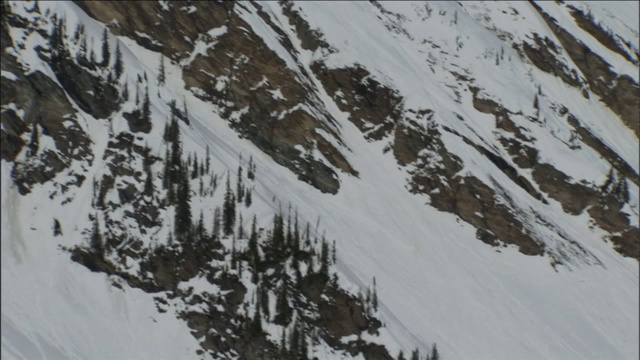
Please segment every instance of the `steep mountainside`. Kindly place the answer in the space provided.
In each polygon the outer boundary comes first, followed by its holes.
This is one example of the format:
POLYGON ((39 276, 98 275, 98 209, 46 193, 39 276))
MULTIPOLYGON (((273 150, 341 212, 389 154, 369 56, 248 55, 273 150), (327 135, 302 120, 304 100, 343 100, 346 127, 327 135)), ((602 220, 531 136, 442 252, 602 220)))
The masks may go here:
POLYGON ((391 359, 399 356, 435 359, 638 358, 640 236, 639 231, 640 40, 637 2, 341 2, 40 2, 2 1, 1 165, 2 169, 2 353, 9 359, 54 358, 391 359))

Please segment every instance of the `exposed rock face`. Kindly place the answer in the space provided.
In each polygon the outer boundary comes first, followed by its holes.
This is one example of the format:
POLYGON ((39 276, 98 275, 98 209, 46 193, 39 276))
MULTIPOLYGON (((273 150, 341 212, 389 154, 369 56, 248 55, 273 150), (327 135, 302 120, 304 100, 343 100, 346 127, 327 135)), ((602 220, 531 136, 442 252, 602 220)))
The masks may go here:
MULTIPOLYGON (((536 5, 532 3, 555 34, 571 58, 586 77, 591 90, 612 110, 640 137, 640 99, 638 95, 640 91, 638 84, 626 75, 621 76, 612 71, 611 66, 607 63, 601 57, 563 28, 555 20, 536 5)), ((618 47, 613 45, 604 31, 588 20, 578 11, 574 9, 572 13, 578 24, 611 50, 613 46, 616 52, 621 52, 618 47)))
POLYGON ((141 3, 133 5, 133 9, 124 9, 115 3, 80 2, 79 6, 101 21, 108 23, 115 19, 119 24, 111 29, 114 33, 132 37, 142 46, 158 51, 180 63, 183 68, 183 76, 187 89, 192 89, 196 95, 221 107, 235 129, 280 164, 295 172, 301 180, 309 183, 322 191, 335 194, 340 189, 336 169, 351 175, 357 174, 338 149, 332 144, 332 140, 341 141, 330 118, 313 91, 304 68, 298 63, 294 69, 287 64, 253 32, 247 32, 251 27, 237 12, 251 12, 270 24, 273 31, 281 36, 282 45, 294 61, 298 58, 289 40, 261 9, 260 5, 255 3, 240 4, 226 3, 195 3, 196 11, 190 14, 179 11, 164 11, 159 4, 141 3), (194 41, 202 41, 210 44, 202 55, 191 56, 194 41), (164 21, 156 23, 132 17, 130 11, 145 13, 145 20, 163 16, 164 21), (327 162, 309 155, 316 148, 327 162), (206 32, 213 28, 221 29, 214 39, 206 32), (154 39, 153 46, 149 46, 150 41, 139 34, 147 34, 154 39), (179 31, 175 31, 169 24, 180 24, 179 31), (191 42, 185 42, 184 37, 190 38, 191 42))

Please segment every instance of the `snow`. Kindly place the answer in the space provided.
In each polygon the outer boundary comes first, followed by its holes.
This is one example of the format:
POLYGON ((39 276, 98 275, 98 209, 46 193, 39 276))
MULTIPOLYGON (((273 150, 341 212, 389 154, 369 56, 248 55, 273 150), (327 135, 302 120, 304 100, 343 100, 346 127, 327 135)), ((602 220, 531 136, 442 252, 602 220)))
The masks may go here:
MULTIPOLYGON (((554 269, 550 256, 524 256, 513 247, 493 248, 475 239, 475 229, 452 214, 441 212, 427 205, 428 197, 408 193, 406 171, 400 170, 391 152, 384 154, 385 141, 367 142, 314 77, 310 79, 325 110, 339 123, 340 142, 324 130, 320 134, 340 150, 360 176, 339 175, 341 190, 335 195, 322 194, 263 153, 247 139, 241 139, 217 113, 217 108, 185 90, 181 65, 165 60, 167 79, 162 87, 154 81, 160 55, 141 47, 129 38, 118 37, 124 55, 130 92, 135 98, 136 75, 147 72, 154 122, 153 132, 143 138, 158 156, 164 154, 161 132, 169 113, 168 99, 186 99, 192 127, 180 123, 185 153, 196 152, 201 159, 208 144, 220 187, 227 173, 235 174, 239 156, 252 157, 258 168, 253 193, 253 205, 242 213, 247 223, 255 213, 262 228, 283 203, 296 206, 302 222, 318 223, 337 244, 340 284, 354 292, 367 287, 375 275, 380 302, 379 317, 386 326, 374 341, 383 343, 393 355, 419 347, 424 354, 435 342, 444 358, 565 359, 593 358, 632 359, 639 358, 639 272, 637 260, 622 257, 601 239, 605 232, 589 228, 589 215, 572 216, 563 212, 559 203, 542 204, 523 192, 490 162, 451 133, 441 132, 445 147, 464 161, 463 174, 472 174, 489 185, 492 178, 514 199, 519 212, 553 255, 582 251, 554 269), (555 229, 534 224, 535 214, 555 229), (558 232, 577 242, 577 246, 559 238, 558 232)), ((601 185, 610 167, 592 149, 569 150, 571 127, 550 107, 563 104, 578 120, 638 171, 638 139, 609 109, 526 63, 491 28, 513 34, 513 42, 524 40, 533 32, 553 38, 550 31, 528 3, 430 3, 431 15, 416 11, 420 4, 404 2, 381 3, 385 9, 402 15, 404 20, 394 22, 407 33, 389 33, 387 16, 366 2, 294 3, 294 8, 338 50, 333 54, 305 51, 277 2, 267 2, 263 9, 291 40, 297 59, 281 45, 278 34, 257 15, 251 3, 237 10, 255 33, 294 71, 312 74, 308 65, 322 56, 331 68, 362 64, 382 83, 399 90, 406 109, 433 109, 437 126, 444 125, 499 152, 494 117, 474 110, 467 84, 458 84, 450 71, 467 74, 482 93, 512 111, 523 110, 524 115, 513 116, 514 123, 526 129, 542 160, 559 168, 574 179, 601 185), (542 90, 540 123, 528 121, 538 84, 542 90), (495 65, 495 57, 504 49, 501 65, 495 65), (454 89, 463 94, 458 104, 454 89), (429 67, 430 56, 438 60, 429 67)), ((91 180, 101 174, 102 157, 111 126, 114 133, 128 129, 125 121, 117 114, 109 125, 81 113, 83 128, 91 134, 96 159, 82 187, 71 191, 72 202, 62 206, 59 198, 42 205, 52 190, 50 185, 36 186, 32 194, 20 197, 11 184, 9 163, 1 161, 2 239, 2 358, 139 358, 178 359, 195 358, 198 342, 174 312, 158 313, 151 295, 123 284, 121 289, 111 286, 112 278, 91 272, 70 260, 70 255, 59 247, 86 243, 82 231, 90 226, 91 180), (52 237, 52 214, 62 223, 64 237, 52 237)), ((40 2, 40 7, 66 13, 69 30, 80 20, 97 40, 103 28, 71 3, 40 2)), ((192 213, 202 212, 210 229, 213 209, 221 201, 223 190, 208 198, 193 197, 192 213)), ((215 28, 197 41, 191 60, 205 52, 227 28, 215 28)), ((53 75, 28 47, 18 55, 31 69, 53 75)), ((631 202, 625 208, 633 225, 638 223, 638 187, 630 183, 631 202)), ((171 210, 161 212, 163 225, 154 236, 164 240, 174 223, 171 210)), ((199 291, 219 291, 201 277, 180 285, 199 291)), ((341 356, 322 344, 313 351, 319 359, 337 359, 341 356)), ((589 4, 598 18, 606 18, 603 6, 589 4)), ((35 36, 25 39, 30 45, 41 41, 35 36)), ((276 339, 281 330, 266 327, 276 339)), ((632 25, 626 14, 621 21, 632 25)), ((618 62, 615 69, 626 71, 618 62)), ((310 113, 318 110, 300 107, 310 113)))
POLYGON ((8 71, 1 70, 1 76, 6 79, 12 81, 17 81, 18 79, 16 75, 8 71))

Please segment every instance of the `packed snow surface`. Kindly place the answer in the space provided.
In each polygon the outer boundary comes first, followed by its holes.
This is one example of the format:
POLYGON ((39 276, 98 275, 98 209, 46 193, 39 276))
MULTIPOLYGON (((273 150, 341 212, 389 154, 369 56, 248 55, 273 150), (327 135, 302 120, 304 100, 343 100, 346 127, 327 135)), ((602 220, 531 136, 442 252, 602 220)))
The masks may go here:
MULTIPOLYGON (((324 194, 304 183, 229 128, 227 122, 214 113, 215 108, 184 89, 180 68, 167 60, 167 86, 151 90, 153 115, 160 119, 168 118, 167 98, 185 99, 190 108, 191 127, 182 126, 185 153, 210 147, 215 167, 236 170, 238 155, 252 156, 258 168, 253 211, 261 224, 267 224, 280 205, 294 204, 305 221, 319 222, 329 239, 337 239, 338 267, 345 284, 365 288, 375 275, 381 305, 380 316, 386 327, 379 338, 393 354, 419 347, 424 351, 436 342, 444 359, 635 359, 639 358, 639 272, 637 260, 622 257, 602 240, 602 231, 590 230, 587 215, 568 216, 554 200, 548 206, 534 201, 502 174, 491 173, 492 165, 451 134, 442 136, 447 148, 465 161, 464 171, 484 180, 491 176, 506 186, 520 207, 541 213, 598 260, 595 264, 578 259, 552 268, 549 256, 524 256, 514 248, 493 248, 476 239, 474 228, 455 216, 427 206, 428 198, 407 192, 407 176, 390 153, 383 152, 385 142, 368 142, 321 88, 318 95, 341 126, 341 136, 350 150, 345 155, 360 177, 340 174, 341 188, 336 196, 324 194)), ((460 104, 443 84, 452 80, 448 70, 469 71, 478 87, 508 108, 533 112, 532 104, 538 84, 545 94, 541 103, 564 103, 585 125, 638 171, 638 139, 610 110, 534 68, 524 62, 488 28, 513 30, 527 17, 526 28, 513 34, 522 40, 533 30, 542 34, 552 34, 527 4, 430 2, 430 17, 424 20, 426 3, 395 2, 382 4, 385 9, 402 15, 398 33, 389 32, 378 10, 366 2, 297 2, 294 7, 338 49, 326 61, 330 68, 361 64, 402 94, 407 108, 433 108, 441 124, 447 124, 471 139, 493 140, 491 120, 473 110, 468 93, 460 104), (497 11, 501 7, 517 8, 520 17, 497 11), (495 66, 495 57, 503 47, 506 54, 501 66, 495 66), (491 11, 492 26, 478 14, 491 11), (435 72, 426 59, 436 57, 435 72), (458 113, 470 121, 460 122, 454 116, 458 113)), ((10 177, 11 165, 2 161, 2 357, 8 359, 68 358, 175 359, 196 358, 198 343, 186 325, 170 312, 159 314, 150 295, 121 283, 122 289, 111 285, 118 280, 89 270, 71 260, 64 248, 85 242, 91 208, 91 181, 86 181, 68 204, 47 200, 52 189, 38 185, 28 196, 19 196, 10 177), (62 222, 64 237, 52 237, 53 216, 62 222)), ((608 167, 592 149, 570 152, 561 142, 569 138, 568 126, 549 110, 546 125, 526 123, 535 138, 543 160, 556 165, 575 179, 601 183, 608 167), (553 137, 547 129, 557 126, 553 137)), ((628 15, 615 18, 629 3, 606 6, 587 3, 596 17, 613 30, 630 33, 637 43, 638 19, 628 15)), ((159 55, 142 48, 129 39, 120 38, 128 73, 146 71, 152 75, 158 67, 159 55)), ((299 66, 278 41, 277 35, 249 9, 242 9, 242 17, 293 70, 299 66)), ((81 20, 98 40, 102 28, 73 4, 40 2, 40 7, 67 14, 67 27, 71 29, 81 20)), ((99 173, 108 127, 86 115, 85 130, 91 134, 96 159, 87 178, 99 173)), ((196 51, 204 53, 226 29, 220 27, 196 41, 196 51)), ((29 49, 19 55, 35 69, 51 73, 29 49)), ((277 2, 262 3, 269 15, 288 25, 277 2)), ((317 55, 301 48, 298 39, 292 39, 305 68, 317 55)), ((158 138, 148 145, 160 154, 162 125, 155 124, 153 132, 158 138)), ((621 72, 632 70, 612 53, 607 55, 621 72)), ((631 204, 635 204, 632 222, 637 223, 638 199, 637 187, 633 187, 631 204)), ((338 356, 322 348, 315 355, 324 359, 338 356)), ((193 208, 211 211, 206 203, 194 201, 193 208)), ((121 118, 113 123, 114 131, 127 126, 121 118)), ((3 81, 11 81, 13 74, 2 72, 3 81)), ((553 249, 555 238, 550 233, 548 246, 553 249)))

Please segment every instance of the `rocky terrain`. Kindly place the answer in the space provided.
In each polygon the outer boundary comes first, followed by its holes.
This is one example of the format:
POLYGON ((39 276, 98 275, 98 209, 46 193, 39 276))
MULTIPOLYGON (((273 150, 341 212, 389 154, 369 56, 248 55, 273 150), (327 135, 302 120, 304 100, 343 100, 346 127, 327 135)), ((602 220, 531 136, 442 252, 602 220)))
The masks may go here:
POLYGON ((327 4, 306 2, 2 2, 2 115, 1 119, 3 294, 3 350, 10 358, 55 357, 216 358, 224 359, 567 358, 633 358, 638 356, 639 160, 640 108, 638 22, 629 14, 638 4, 620 4, 608 9, 596 3, 565 2, 493 3, 364 2, 327 4), (97 330, 81 344, 63 340, 79 327, 97 330), (46 284, 51 310, 41 307, 38 284, 46 284), (49 333, 58 326, 67 329, 54 336, 49 333), (106 320, 101 313, 125 314, 106 320), (117 335, 127 328, 131 341, 117 335))

